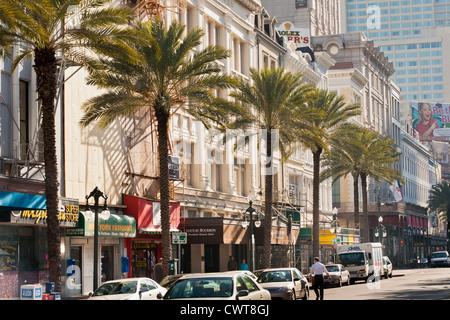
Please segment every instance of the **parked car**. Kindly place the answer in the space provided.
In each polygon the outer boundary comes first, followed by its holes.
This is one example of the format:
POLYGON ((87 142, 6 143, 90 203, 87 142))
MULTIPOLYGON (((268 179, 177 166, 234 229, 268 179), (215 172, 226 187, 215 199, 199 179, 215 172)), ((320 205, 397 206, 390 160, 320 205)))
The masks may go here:
POLYGON ((185 274, 180 273, 182 274, 171 275, 164 277, 159 284, 163 287, 167 289, 168 289, 181 277, 185 275, 185 274))
POLYGON ((328 272, 328 275, 324 275, 324 284, 327 285, 336 285, 340 287, 344 284, 349 285, 350 285, 350 274, 348 270, 341 264, 330 264, 325 266, 328 272))
POLYGON ((159 285, 157 282, 149 278, 126 278, 124 279, 112 280, 104 283, 96 290, 92 293, 89 294, 88 300, 154 300, 161 299, 167 290, 159 285))
POLYGON ((307 300, 309 296, 309 288, 308 281, 297 268, 291 268, 275 268, 265 269, 260 272, 257 282, 264 288, 270 292, 272 299, 294 300, 299 299, 307 300))
POLYGON ((229 271, 231 272, 195 274, 188 274, 181 277, 171 286, 163 298, 169 300, 174 299, 195 300, 193 299, 208 300, 271 300, 270 292, 266 290, 250 277, 244 273, 239 271, 229 271))
POLYGON ((391 261, 388 256, 384 256, 382 257, 383 265, 383 270, 385 279, 390 278, 392 278, 393 266, 393 265, 391 261))
POLYGON ((248 270, 236 270, 234 271, 226 271, 229 272, 239 272, 245 274, 251 278, 255 281, 257 280, 257 276, 252 272, 248 270))
POLYGON ((437 252, 433 252, 431 255, 430 263, 431 267, 449 267, 450 265, 450 257, 448 252, 446 251, 435 251, 437 252))

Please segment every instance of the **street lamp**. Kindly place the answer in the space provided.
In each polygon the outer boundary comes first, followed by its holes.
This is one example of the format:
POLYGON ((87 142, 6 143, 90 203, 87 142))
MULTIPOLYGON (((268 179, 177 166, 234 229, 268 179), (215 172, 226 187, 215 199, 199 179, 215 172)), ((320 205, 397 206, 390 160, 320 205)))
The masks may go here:
MULTIPOLYGON (((254 270, 254 244, 253 223, 253 213, 257 211, 252 207, 253 201, 253 196, 251 192, 247 197, 248 203, 249 201, 249 206, 245 212, 244 215, 244 221, 242 225, 246 228, 248 226, 250 226, 250 271, 254 270), (246 219, 245 213, 249 213, 250 217, 250 221, 248 223, 246 219)), ((261 226, 261 222, 259 219, 259 212, 258 214, 255 223, 254 222, 255 227, 259 228, 261 226)))
POLYGON ((93 284, 93 290, 95 291, 98 287, 98 228, 99 230, 98 221, 99 199, 101 196, 104 200, 104 206, 101 214, 103 219, 105 220, 109 219, 110 215, 110 211, 107 207, 107 201, 108 197, 101 191, 96 187, 86 198, 86 207, 85 214, 90 218, 94 214, 94 261, 93 284), (89 207, 88 200, 93 197, 94 199, 94 212, 93 214, 89 207))
POLYGON ((381 203, 379 193, 377 198, 378 218, 378 225, 377 230, 375 233, 375 237, 379 238, 381 244, 384 238, 387 236, 386 228, 382 225, 383 219, 383 218, 381 215, 381 205, 393 206, 393 203, 385 202, 386 203, 381 203))

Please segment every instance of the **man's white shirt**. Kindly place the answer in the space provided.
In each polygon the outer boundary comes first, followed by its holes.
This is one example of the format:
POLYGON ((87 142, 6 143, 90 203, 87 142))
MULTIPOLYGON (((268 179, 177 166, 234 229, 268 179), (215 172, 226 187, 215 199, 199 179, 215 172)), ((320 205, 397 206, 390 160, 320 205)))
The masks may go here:
POLYGON ((311 267, 310 271, 310 275, 319 275, 328 274, 328 273, 325 267, 322 263, 318 262, 315 262, 311 267))

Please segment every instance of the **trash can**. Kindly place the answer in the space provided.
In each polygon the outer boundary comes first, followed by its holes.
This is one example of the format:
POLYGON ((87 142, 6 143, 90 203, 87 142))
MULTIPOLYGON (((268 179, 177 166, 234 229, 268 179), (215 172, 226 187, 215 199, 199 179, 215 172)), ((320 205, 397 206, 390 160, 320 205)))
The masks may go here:
POLYGON ((178 266, 178 259, 171 259, 173 260, 169 260, 169 275, 175 275, 177 274, 178 266))

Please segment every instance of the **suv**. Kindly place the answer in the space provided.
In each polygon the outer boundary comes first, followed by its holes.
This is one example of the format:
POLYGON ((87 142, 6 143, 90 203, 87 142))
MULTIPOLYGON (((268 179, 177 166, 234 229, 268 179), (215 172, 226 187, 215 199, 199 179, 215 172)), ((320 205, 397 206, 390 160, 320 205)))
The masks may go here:
POLYGON ((385 279, 390 278, 392 278, 392 274, 393 268, 392 262, 390 260, 387 256, 383 256, 382 259, 383 263, 383 267, 384 275, 385 279))
POLYGON ((430 263, 431 267, 440 267, 438 266, 446 267, 450 266, 450 257, 448 252, 446 251, 436 251, 431 254, 431 259, 430 263))

